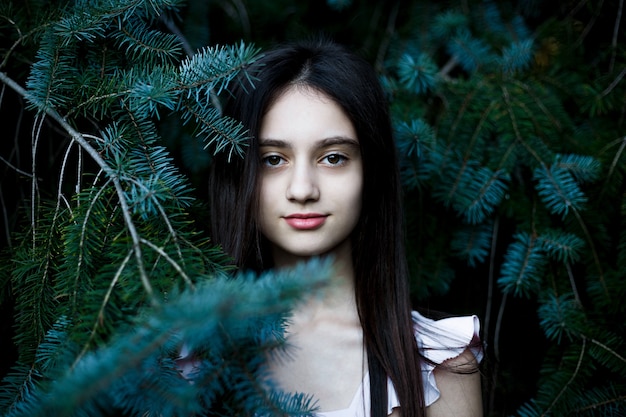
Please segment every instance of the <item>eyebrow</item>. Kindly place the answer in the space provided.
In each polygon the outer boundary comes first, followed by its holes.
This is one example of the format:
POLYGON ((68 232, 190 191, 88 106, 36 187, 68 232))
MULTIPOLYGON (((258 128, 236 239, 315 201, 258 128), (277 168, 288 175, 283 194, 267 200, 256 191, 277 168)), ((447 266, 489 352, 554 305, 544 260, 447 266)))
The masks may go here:
MULTIPOLYGON (((315 147, 320 149, 325 148, 330 146, 341 145, 345 145, 353 147, 360 148, 359 142, 355 139, 350 137, 338 136, 332 136, 334 137, 325 138, 321 140, 316 143, 315 147)), ((292 148, 291 144, 287 141, 278 139, 264 138, 259 141, 259 147, 265 147, 292 148)))

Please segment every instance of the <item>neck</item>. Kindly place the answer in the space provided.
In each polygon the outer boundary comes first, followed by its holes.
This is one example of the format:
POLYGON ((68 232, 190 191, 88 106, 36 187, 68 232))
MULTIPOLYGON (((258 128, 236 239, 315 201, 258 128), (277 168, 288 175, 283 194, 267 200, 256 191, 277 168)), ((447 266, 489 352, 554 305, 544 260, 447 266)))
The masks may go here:
MULTIPOLYGON (((321 256, 331 256, 333 260, 333 273, 329 280, 329 284, 321 293, 313 295, 305 299, 298 310, 305 310, 314 315, 317 310, 334 311, 343 311, 353 317, 356 313, 355 288, 355 280, 350 240, 348 240, 340 245, 331 252, 321 256)), ((274 259, 276 267, 280 268, 292 266, 298 262, 305 261, 309 258, 304 257, 288 256, 279 256, 275 253, 274 259)))

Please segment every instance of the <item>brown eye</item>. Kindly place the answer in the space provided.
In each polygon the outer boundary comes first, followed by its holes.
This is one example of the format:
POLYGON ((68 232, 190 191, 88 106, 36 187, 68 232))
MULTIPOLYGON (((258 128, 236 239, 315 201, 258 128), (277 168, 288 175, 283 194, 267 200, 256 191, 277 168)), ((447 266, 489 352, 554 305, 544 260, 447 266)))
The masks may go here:
POLYGON ((271 155, 266 157, 262 159, 263 164, 271 166, 277 166, 281 164, 282 160, 283 159, 279 156, 275 155, 271 155))
POLYGON ((324 158, 329 165, 340 165, 344 163, 348 159, 342 155, 338 154, 330 154, 324 158))

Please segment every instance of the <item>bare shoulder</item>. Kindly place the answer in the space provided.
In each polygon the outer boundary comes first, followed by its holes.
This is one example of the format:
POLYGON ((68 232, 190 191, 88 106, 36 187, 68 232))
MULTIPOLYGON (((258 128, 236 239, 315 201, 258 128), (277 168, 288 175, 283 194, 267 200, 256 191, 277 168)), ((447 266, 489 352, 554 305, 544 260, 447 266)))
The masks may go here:
POLYGON ((460 355, 445 362, 434 370, 435 379, 441 395, 440 398, 427 408, 427 417, 453 416, 462 417, 479 417, 483 415, 481 388, 481 379, 478 370, 478 365, 474 356, 468 349, 460 355))
POLYGON ((392 412, 388 417, 401 417, 402 415, 401 410, 398 406, 398 408, 394 408, 392 412))

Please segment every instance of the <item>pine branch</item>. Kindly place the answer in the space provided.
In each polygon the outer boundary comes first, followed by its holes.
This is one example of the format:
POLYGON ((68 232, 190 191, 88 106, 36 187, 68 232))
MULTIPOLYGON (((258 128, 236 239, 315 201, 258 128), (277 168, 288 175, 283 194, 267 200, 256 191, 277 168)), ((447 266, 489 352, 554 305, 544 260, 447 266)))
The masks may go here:
MULTIPOLYGON (((207 47, 202 49, 194 55, 183 60, 178 69, 181 88, 185 90, 187 99, 193 99, 197 102, 202 102, 201 97, 208 96, 213 89, 219 95, 228 84, 249 64, 253 62, 258 50, 251 46, 246 46, 243 42, 237 46, 207 47)), ((253 85, 252 78, 248 76, 248 85, 253 85)))
POLYGON ((556 230, 546 230, 538 237, 538 241, 542 249, 551 257, 562 263, 574 263, 579 261, 584 245, 584 241, 576 235, 556 230))
POLYGON ((206 143, 205 149, 208 147, 214 147, 213 153, 224 152, 228 152, 228 159, 230 160, 234 154, 241 157, 243 154, 248 139, 247 132, 242 124, 238 121, 225 117, 221 116, 217 110, 201 102, 195 102, 192 104, 184 104, 183 122, 188 123, 193 117, 198 125, 196 136, 203 136, 206 143))
MULTIPOLYGON (((331 272, 331 262, 313 261, 290 270, 267 274, 259 278, 241 275, 237 278, 217 278, 204 283, 194 290, 189 289, 173 297, 169 303, 151 307, 133 328, 118 335, 109 346, 84 354, 68 369, 61 367, 55 381, 30 394, 8 416, 56 416, 75 415, 82 412, 94 417, 104 415, 102 410, 119 407, 145 413, 159 403, 161 412, 171 415, 188 415, 205 407, 225 406, 217 398, 212 402, 202 404, 202 399, 208 400, 207 393, 226 389, 231 390, 235 396, 228 404, 232 407, 243 407, 251 415, 258 410, 261 414, 282 415, 298 411, 304 415, 312 415, 310 409, 313 405, 311 396, 279 394, 270 394, 263 386, 263 367, 259 367, 268 349, 273 348, 274 342, 265 336, 258 337, 267 327, 259 325, 264 321, 275 321, 276 315, 284 315, 293 305, 304 297, 323 289, 331 272), (182 341, 198 355, 196 361, 197 372, 189 376, 194 383, 181 377, 172 358, 182 341), (211 350, 211 355, 203 356, 206 349, 211 350), (210 364, 214 363, 223 368, 218 370, 210 364), (125 391, 131 395, 116 395, 125 391), (164 396, 167 391, 174 397, 164 396)), ((47 357, 59 350, 54 348, 63 338, 56 331, 49 335, 51 347, 44 346, 42 354, 47 357)))
POLYGON ((475 226, 462 229, 456 232, 453 237, 450 247, 454 254, 460 258, 466 260, 469 266, 474 267, 481 263, 486 259, 490 252, 493 229, 490 224, 480 224, 475 226))
POLYGON ((159 63, 169 64, 178 59, 182 51, 178 36, 164 33, 156 30, 144 30, 145 23, 139 20, 132 20, 129 22, 124 21, 118 32, 112 36, 116 39, 120 48, 126 47, 126 51, 133 59, 138 60, 145 59, 148 64, 159 63))
POLYGON ((508 248, 501 270, 501 275, 497 282, 505 293, 511 293, 517 296, 524 296, 528 297, 533 293, 538 293, 543 277, 546 260, 537 241, 536 237, 523 233, 519 233, 514 236, 515 240, 508 248))
POLYGON ((540 97, 537 93, 529 84, 518 79, 514 78, 512 81, 513 85, 521 89, 532 99, 534 104, 541 110, 542 115, 548 118, 551 126, 556 127, 559 132, 566 128, 566 125, 563 121, 563 117, 556 117, 555 112, 559 106, 551 106, 549 110, 546 104, 546 97, 540 97))
POLYGON ((446 44, 449 55, 454 57, 462 68, 470 74, 496 61, 496 58, 488 44, 481 39, 474 38, 468 30, 459 30, 451 40, 446 44))
POLYGON ((524 146, 528 153, 532 155, 535 159, 538 162, 545 165, 544 161, 538 153, 528 143, 522 135, 519 126, 517 118, 514 113, 511 101, 511 97, 508 89, 504 86, 502 86, 502 90, 503 96, 505 100, 506 106, 506 111, 510 118, 513 130, 514 136, 519 143, 524 146))
POLYGON ((441 13, 436 14, 432 26, 432 30, 436 38, 443 39, 449 38, 459 31, 467 28, 468 24, 468 16, 456 10, 446 10, 441 13))
POLYGON ((570 172, 557 165, 553 165, 550 167, 545 167, 537 168, 534 173, 534 178, 537 182, 537 190, 547 208, 554 214, 559 215, 563 218, 571 211, 580 211, 587 200, 586 196, 582 192, 570 172))
POLYGON ((626 136, 617 139, 608 144, 600 153, 603 153, 611 147, 615 145, 620 145, 613 158, 609 167, 608 173, 605 175, 605 179, 600 196, 601 199, 605 194, 609 185, 615 177, 616 170, 618 170, 620 160, 626 153, 626 136))
POLYGON ((519 71, 524 71, 530 66, 533 56, 533 42, 530 38, 522 41, 513 43, 502 51, 502 55, 500 60, 500 64, 504 73, 509 75, 519 71))
MULTIPOLYGON (((157 303, 153 290, 144 267, 139 235, 130 214, 131 212, 124 191, 117 173, 104 161, 100 155, 87 141, 82 135, 68 124, 65 119, 58 114, 53 108, 48 107, 44 107, 43 111, 60 125, 91 157, 106 174, 111 178, 117 193, 122 209, 122 213, 125 223, 133 241, 133 249, 141 281, 152 303, 157 303)), ((0 73, 0 80, 6 84, 16 92, 25 98, 30 99, 30 95, 20 86, 12 80, 4 73, 0 73)))
POLYGON ((549 294, 537 311, 540 318, 540 324, 543 329, 546 336, 560 344, 564 336, 571 341, 578 339, 582 334, 581 330, 584 326, 586 319, 582 307, 576 300, 572 293, 566 293, 560 296, 549 294))
POLYGON ((605 90, 601 93, 599 98, 602 98, 606 96, 611 93, 613 89, 617 86, 624 76, 626 76, 626 68, 624 68, 616 77, 605 90))
POLYGON ((558 393, 554 398, 552 402, 540 416, 549 416, 550 412, 563 394, 569 387, 577 376, 583 361, 584 356, 586 349, 586 340, 583 339, 582 344, 581 351, 578 360, 576 364, 576 368, 567 382, 558 393))
POLYGON ((17 38, 6 51, 4 58, 0 64, 0 70, 2 70, 6 67, 17 48, 23 44, 30 38, 39 32, 45 32, 51 24, 45 20, 53 20, 49 18, 44 20, 29 30, 25 32, 21 29, 19 24, 16 21, 15 14, 18 10, 14 9, 12 3, 0 5, 0 7, 4 7, 0 11, 0 19, 5 20, 11 24, 17 34, 17 38))
POLYGON ((599 341, 592 338, 592 339, 589 340, 594 344, 598 346, 620 362, 622 367, 626 366, 626 357, 623 356, 618 353, 614 350, 599 341))
POLYGON ((435 88, 437 81, 437 75, 438 73, 436 65, 428 55, 422 53, 416 59, 412 56, 408 54, 404 54, 400 59, 397 65, 400 80, 406 90, 411 91, 417 94, 423 94, 435 88))
POLYGON ((171 264, 189 286, 190 288, 194 288, 194 285, 189 276, 185 273, 184 269, 161 248, 156 245, 148 240, 141 237, 141 242, 156 252, 161 256, 167 260, 167 262, 171 264))
POLYGON ((432 194, 445 204, 454 208, 458 214, 464 217, 465 221, 471 224, 478 224, 483 222, 488 216, 492 214, 504 196, 507 188, 507 175, 502 172, 494 172, 486 167, 481 167, 477 161, 468 160, 452 161, 440 178, 440 183, 432 194))
POLYGON ((618 415, 623 412, 626 407, 626 394, 620 394, 619 391, 611 390, 608 395, 603 393, 599 395, 594 392, 595 395, 599 397, 596 401, 587 402, 583 407, 577 407, 572 411, 583 415, 589 413, 589 415, 618 415))
POLYGON ((73 368, 83 357, 87 352, 95 338, 98 328, 104 320, 104 312, 111 298, 114 289, 118 282, 123 271, 126 267, 133 254, 131 249, 120 265, 112 279, 109 286, 97 315, 97 319, 94 323, 93 327, 89 335, 88 339, 80 353, 77 356, 71 368, 73 368))

